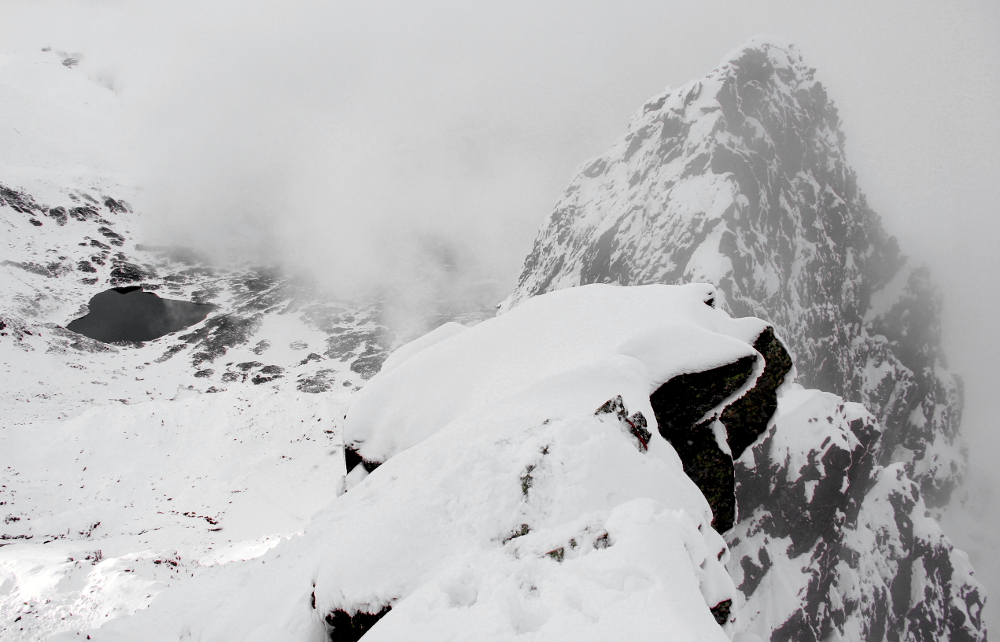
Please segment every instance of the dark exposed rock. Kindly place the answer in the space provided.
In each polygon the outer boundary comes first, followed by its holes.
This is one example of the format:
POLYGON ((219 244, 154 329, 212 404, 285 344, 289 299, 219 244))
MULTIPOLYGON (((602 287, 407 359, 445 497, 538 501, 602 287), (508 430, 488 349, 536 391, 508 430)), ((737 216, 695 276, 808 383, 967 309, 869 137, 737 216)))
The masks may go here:
POLYGON ((352 614, 339 609, 333 611, 324 617, 330 642, 357 642, 383 617, 391 610, 391 605, 386 605, 373 613, 358 611, 352 614))
MULTIPOLYGON (((252 379, 253 384, 258 385, 272 381, 283 377, 284 368, 276 365, 269 365, 261 368, 252 379)), ((248 364, 239 364, 239 368, 242 370, 247 370, 243 366, 250 365, 248 364)), ((260 362, 250 362, 256 364, 260 362)))
POLYGON ((198 378, 207 378, 211 377, 214 373, 214 369, 203 369, 195 372, 194 376, 198 378))
POLYGON ((29 194, 0 184, 0 206, 6 206, 19 212, 30 215, 34 212, 39 211, 42 209, 29 194))
POLYGON ((112 245, 119 246, 123 246, 125 238, 120 235, 109 228, 102 225, 98 230, 102 235, 109 239, 109 241, 112 245))
POLYGON ((258 368, 264 365, 263 363, 256 361, 252 361, 250 362, 245 362, 237 364, 236 368, 244 372, 246 372, 254 368, 258 368))
POLYGON ((649 431, 647 421, 640 411, 630 416, 622 398, 619 394, 605 403, 595 411, 595 415, 611 414, 617 418, 623 430, 632 437, 640 452, 646 452, 652 435, 649 431))
POLYGON ((735 481, 732 457, 719 446, 713 427, 715 420, 711 419, 684 430, 673 433, 671 442, 682 462, 685 472, 702 492, 712 509, 713 516, 712 527, 722 534, 733 527, 736 517, 735 481))
POLYGON ((209 318, 191 333, 179 337, 179 339, 193 345, 197 350, 192 356, 193 365, 197 366, 205 362, 211 362, 225 353, 231 347, 247 343, 252 335, 258 330, 263 318, 259 314, 246 318, 231 314, 220 314, 209 318))
POLYGON ((54 220, 60 226, 64 226, 69 218, 65 207, 58 206, 51 209, 45 214, 54 220))
POLYGON ((713 606, 710 610, 717 623, 721 625, 725 624, 729 621, 732 605, 732 600, 728 599, 713 606))
POLYGON ((753 373, 756 356, 744 357, 731 364, 701 372, 678 375, 659 387, 650 397, 661 435, 673 445, 682 461, 685 472, 704 494, 713 510, 713 527, 721 533, 731 529, 736 519, 736 501, 733 459, 765 429, 776 407, 776 389, 790 368, 787 354, 769 327, 756 339, 755 348, 765 356, 764 369, 752 388, 722 411, 722 417, 728 417, 733 428, 729 430, 728 447, 732 454, 725 452, 718 442, 715 416, 701 419, 743 386, 753 373), (770 360, 770 376, 763 376, 769 369, 770 360))
POLYGON ((122 200, 116 200, 110 197, 106 197, 104 200, 104 206, 110 211, 117 214, 129 212, 131 211, 130 205, 122 200))
POLYGON ((349 353, 354 352, 362 346, 367 344, 370 345, 377 343, 377 332, 374 330, 349 330, 345 329, 338 333, 334 333, 326 339, 327 347, 325 354, 328 358, 338 359, 349 353))
POLYGON ((59 276, 68 271, 72 270, 72 268, 66 269, 64 265, 60 263, 51 263, 46 265, 42 265, 32 262, 18 262, 7 260, 3 260, 0 265, 7 265, 18 268, 31 273, 51 278, 59 276))
POLYGON ((302 392, 316 394, 329 391, 334 383, 333 375, 335 371, 332 369, 322 369, 313 375, 306 377, 300 377, 297 383, 296 389, 302 392))
POLYGON ((265 340, 261 340, 256 344, 252 350, 253 354, 259 355, 268 349, 271 345, 269 341, 265 340))
POLYGON ((110 275, 110 281, 111 285, 115 286, 128 283, 140 282, 151 276, 139 266, 123 260, 114 260, 110 275))
POLYGON ((766 431, 768 424, 777 407, 776 391, 792 368, 791 358, 781 343, 775 336, 772 328, 768 327, 755 339, 754 348, 764 356, 765 366, 752 389, 728 406, 721 415, 721 420, 726 429, 729 445, 732 451, 733 457, 737 458, 761 435, 766 431))
POLYGON ((660 386, 650 397, 660 431, 664 438, 672 442, 688 430, 707 413, 717 406, 743 386, 752 374, 756 360, 756 356, 746 356, 730 364, 701 372, 678 375, 660 386))
POLYGON ((76 220, 80 221, 95 220, 99 218, 99 213, 94 207, 88 206, 81 206, 79 207, 75 207, 68 210, 69 215, 76 220))
POLYGON ((163 355, 153 361, 158 363, 162 363, 170 359, 176 354, 187 347, 185 344, 176 344, 167 348, 163 355))
POLYGON ((377 348, 370 347, 367 351, 360 356, 351 364, 350 369, 359 374, 365 379, 369 379, 379 372, 383 363, 389 355, 388 351, 378 351, 377 348))
MULTIPOLYGON (((805 421, 816 428, 776 425, 736 463, 737 494, 742 519, 730 536, 734 563, 730 570, 751 608, 787 600, 789 596, 760 593, 763 580, 774 570, 774 558, 793 558, 803 580, 783 576, 780 582, 802 581, 800 606, 775 623, 771 641, 842 639, 891 640, 985 640, 980 616, 983 598, 975 584, 969 584, 968 568, 958 571, 952 548, 933 521, 928 519, 916 485, 908 479, 899 463, 887 468, 880 465, 880 427, 865 412, 840 405, 827 409, 819 408, 805 421), (809 435, 804 464, 793 469, 785 459, 773 457, 775 434, 779 429, 796 428, 809 435), (911 591, 913 581, 920 581, 922 590, 911 591)), ((787 566, 773 572, 789 573, 787 566)))
POLYGON ((346 470, 349 474, 357 465, 361 465, 365 470, 370 473, 380 466, 382 462, 371 461, 364 459, 356 449, 350 446, 344 446, 344 453, 346 470))

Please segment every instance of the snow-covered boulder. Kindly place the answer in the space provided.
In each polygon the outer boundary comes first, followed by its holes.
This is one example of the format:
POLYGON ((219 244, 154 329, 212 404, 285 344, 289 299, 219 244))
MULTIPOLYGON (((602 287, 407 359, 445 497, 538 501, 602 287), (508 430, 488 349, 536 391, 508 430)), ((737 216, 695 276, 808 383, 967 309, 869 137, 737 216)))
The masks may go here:
MULTIPOLYGON (((656 421, 659 435, 671 443, 681 456, 685 470, 711 500, 717 530, 726 531, 735 519, 732 459, 764 432, 776 405, 776 390, 791 368, 791 361, 770 327, 758 318, 734 319, 714 306, 716 291, 711 285, 695 284, 677 287, 655 285, 631 288, 595 285, 561 291, 527 302, 512 312, 464 331, 443 328, 411 348, 357 394, 345 422, 344 439, 348 447, 348 468, 362 463, 365 471, 422 441, 460 417, 485 415, 516 397, 516 411, 526 422, 540 422, 556 413, 589 410, 620 394, 627 406, 656 421)), ((364 476, 359 469, 351 477, 364 476)))

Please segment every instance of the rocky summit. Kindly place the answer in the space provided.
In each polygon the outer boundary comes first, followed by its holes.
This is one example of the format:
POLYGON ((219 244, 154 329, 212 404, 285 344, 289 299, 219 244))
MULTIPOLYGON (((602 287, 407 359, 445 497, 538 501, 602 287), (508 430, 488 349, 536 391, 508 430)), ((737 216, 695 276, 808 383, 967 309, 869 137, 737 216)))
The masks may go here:
POLYGON ((602 156, 583 163, 538 233, 515 290, 501 306, 501 313, 540 293, 592 283, 640 284, 710 282, 719 288, 719 306, 736 315, 768 319, 792 354, 800 382, 861 404, 868 412, 856 416, 835 404, 828 414, 795 421, 778 418, 766 436, 735 462, 739 521, 729 534, 734 553, 731 572, 742 580, 749 629, 770 640, 859 639, 985 639, 979 613, 983 597, 975 583, 963 585, 954 569, 968 566, 923 514, 946 504, 965 467, 959 428, 963 400, 961 380, 947 370, 940 346, 939 297, 925 268, 911 265, 868 204, 845 157, 845 142, 835 104, 795 47, 756 38, 730 54, 710 75, 654 96, 634 115, 625 134, 602 156), (775 575, 783 567, 803 576, 801 583, 784 584, 787 600, 775 598, 775 575), (780 447, 792 430, 804 431, 792 446, 780 447))

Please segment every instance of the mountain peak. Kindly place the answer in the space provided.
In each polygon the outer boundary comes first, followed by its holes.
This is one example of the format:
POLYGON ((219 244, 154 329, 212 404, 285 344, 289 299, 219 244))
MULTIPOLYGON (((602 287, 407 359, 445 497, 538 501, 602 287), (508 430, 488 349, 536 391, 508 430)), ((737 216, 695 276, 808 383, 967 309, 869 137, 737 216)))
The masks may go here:
MULTIPOLYGON (((863 404, 879 422, 871 469, 898 466, 900 488, 913 483, 931 511, 945 503, 965 470, 958 431, 962 404, 961 382, 945 369, 940 349, 939 297, 925 270, 910 267, 857 186, 857 176, 846 160, 838 110, 796 47, 769 37, 757 37, 727 55, 710 74, 650 98, 631 120, 626 133, 603 155, 584 163, 540 229, 514 292, 500 307, 502 313, 541 293, 593 283, 631 285, 707 282, 718 287, 718 305, 737 316, 767 318, 792 354, 802 384, 863 404)), ((740 538, 763 530, 777 540, 785 536, 776 516, 808 514, 811 500, 772 488, 756 498, 762 478, 782 479, 789 463, 768 459, 770 439, 794 438, 771 433, 760 447, 760 461, 736 463, 737 485, 746 488, 732 545, 750 561, 776 558, 784 553, 737 545, 740 538)), ((930 640, 951 637, 942 628, 875 613, 847 615, 827 597, 828 590, 818 585, 810 589, 799 615, 768 614, 797 637, 826 637, 834 625, 827 615, 838 611, 862 630, 909 625, 930 640)), ((827 550, 845 550, 857 524, 827 527, 820 540, 827 550)), ((872 499, 861 484, 842 496, 844 515, 872 499)), ((813 558, 815 578, 835 578, 831 559, 813 558)), ((866 580, 883 585, 910 580, 894 575, 866 580)), ((745 597, 752 599, 757 583, 746 583, 745 597)), ((950 552, 942 550, 930 565, 949 558, 950 552)), ((802 456, 821 458, 815 450, 802 456)))

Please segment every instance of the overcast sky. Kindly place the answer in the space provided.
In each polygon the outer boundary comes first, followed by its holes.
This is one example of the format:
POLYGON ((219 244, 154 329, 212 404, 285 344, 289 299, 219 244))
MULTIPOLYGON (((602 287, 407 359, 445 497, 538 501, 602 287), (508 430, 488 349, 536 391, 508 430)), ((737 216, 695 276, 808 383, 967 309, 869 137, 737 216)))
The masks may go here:
POLYGON ((325 278, 342 290, 400 286, 416 299, 480 287, 504 295, 510 289, 537 228, 580 162, 605 151, 647 97, 708 73, 728 53, 756 34, 772 34, 797 44, 840 109, 851 161, 870 202, 909 256, 929 263, 945 292, 945 334, 952 368, 966 377, 966 432, 972 440, 974 516, 955 539, 975 550, 972 558, 998 594, 1000 568, 985 555, 998 541, 999 520, 991 509, 998 478, 990 469, 1000 450, 993 423, 1000 414, 1000 351, 994 330, 999 317, 996 199, 1000 178, 1000 3, 985 0, 864 2, 756 1, 643 2, 356 2, 235 0, 155 2, 4 0, 7 47, 58 47, 84 53, 83 68, 119 92, 129 128, 130 169, 144 187, 141 204, 162 223, 146 232, 213 247, 223 238, 254 256, 278 258, 325 278), (457 272, 435 267, 443 261, 458 266, 457 272))

